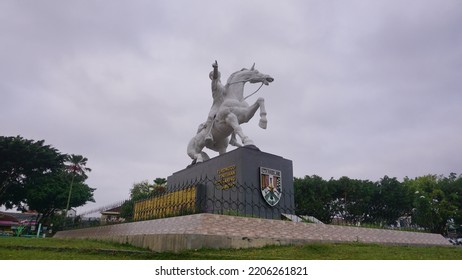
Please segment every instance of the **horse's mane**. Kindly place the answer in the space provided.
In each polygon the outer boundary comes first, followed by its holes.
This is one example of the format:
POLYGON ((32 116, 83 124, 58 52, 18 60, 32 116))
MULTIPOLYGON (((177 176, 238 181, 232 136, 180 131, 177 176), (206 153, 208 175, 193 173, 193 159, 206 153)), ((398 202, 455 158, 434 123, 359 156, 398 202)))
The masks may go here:
POLYGON ((240 70, 236 71, 230 75, 227 81, 227 85, 229 85, 229 84, 236 74, 245 70, 249 70, 247 68, 243 68, 240 70))

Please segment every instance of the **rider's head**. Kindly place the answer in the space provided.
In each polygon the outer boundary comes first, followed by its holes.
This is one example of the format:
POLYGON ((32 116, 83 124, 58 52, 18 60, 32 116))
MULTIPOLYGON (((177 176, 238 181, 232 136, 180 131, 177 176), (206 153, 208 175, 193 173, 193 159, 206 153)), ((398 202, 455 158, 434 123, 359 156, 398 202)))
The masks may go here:
MULTIPOLYGON (((213 79, 213 75, 214 71, 212 71, 209 73, 209 77, 212 81, 213 79)), ((220 72, 216 73, 218 74, 217 77, 218 75, 217 79, 220 79, 221 77, 221 73, 220 72)))

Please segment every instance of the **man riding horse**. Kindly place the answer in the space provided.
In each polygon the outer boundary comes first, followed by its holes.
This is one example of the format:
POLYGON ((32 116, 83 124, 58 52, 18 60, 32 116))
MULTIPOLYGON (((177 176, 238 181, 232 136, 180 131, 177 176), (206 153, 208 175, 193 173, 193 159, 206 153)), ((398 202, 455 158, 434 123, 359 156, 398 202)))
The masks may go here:
POLYGON ((261 88, 244 98, 243 94, 245 82, 256 83, 260 83, 267 85, 274 80, 271 76, 261 73, 254 68, 255 64, 249 69, 244 68, 232 74, 229 78, 225 86, 221 85, 220 74, 216 60, 213 66, 213 70, 209 75, 212 81, 212 91, 213 103, 208 116, 207 121, 199 126, 197 133, 189 142, 187 150, 188 155, 193 159, 193 163, 200 162, 210 159, 208 155, 201 150, 205 147, 223 154, 229 144, 236 146, 243 146, 236 141, 236 133, 240 138, 244 145, 253 145, 253 141, 247 136, 243 132, 240 124, 248 122, 254 115, 259 108, 260 110, 260 119, 259 126, 265 130, 267 124, 265 107, 263 98, 259 97, 253 105, 249 106, 245 99, 254 94, 261 88), (231 134, 231 140, 228 139, 231 134))

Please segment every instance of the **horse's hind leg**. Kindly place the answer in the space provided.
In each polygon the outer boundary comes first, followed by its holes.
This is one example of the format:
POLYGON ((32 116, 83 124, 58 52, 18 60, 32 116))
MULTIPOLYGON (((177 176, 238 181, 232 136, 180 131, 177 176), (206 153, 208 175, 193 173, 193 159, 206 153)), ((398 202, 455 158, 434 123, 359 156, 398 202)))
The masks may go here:
POLYGON ((195 143, 195 138, 192 138, 188 144, 187 151, 188 156, 194 161, 192 162, 200 162, 201 158, 200 157, 200 152, 199 154, 196 150, 195 143))
POLYGON ((239 147, 243 146, 241 144, 237 142, 236 136, 237 135, 233 132, 231 136, 231 138, 229 142, 229 144, 233 146, 239 147))
POLYGON ((215 145, 214 150, 215 150, 221 155, 225 153, 228 145, 228 137, 224 137, 226 138, 219 139, 219 140, 215 142, 215 145))
POLYGON ((196 162, 202 162, 209 159, 208 155, 204 152, 202 150, 204 146, 198 144, 196 137, 193 137, 190 141, 187 148, 187 153, 193 161, 193 163, 196 162))
POLYGON ((227 124, 231 126, 233 129, 235 134, 237 134, 240 138, 244 146, 245 145, 252 145, 254 144, 252 140, 247 136, 243 133, 241 126, 239 124, 238 119, 235 114, 231 113, 227 115, 225 120, 227 124))

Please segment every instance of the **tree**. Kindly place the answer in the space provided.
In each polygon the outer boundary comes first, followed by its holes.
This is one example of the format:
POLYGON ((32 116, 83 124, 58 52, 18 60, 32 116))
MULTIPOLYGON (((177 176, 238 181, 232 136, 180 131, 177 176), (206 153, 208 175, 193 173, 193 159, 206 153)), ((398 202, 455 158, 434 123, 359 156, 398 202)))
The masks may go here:
POLYGON ((148 180, 142 180, 144 181, 138 182, 133 184, 132 188, 130 190, 130 199, 136 201, 144 199, 149 198, 150 195, 154 188, 154 185, 150 184, 148 180))
POLYGON ((372 198, 370 210, 370 217, 372 221, 388 224, 388 225, 393 224, 401 217, 406 216, 410 216, 412 212, 412 204, 413 198, 412 191, 400 182, 398 181, 396 177, 391 178, 387 176, 385 176, 375 183, 375 190, 372 198))
POLYGON ((0 205, 4 205, 9 209, 15 207, 22 208, 22 204, 26 201, 26 188, 29 182, 40 178, 50 173, 60 170, 67 155, 60 154, 58 150, 48 145, 44 145, 44 140, 38 141, 24 139, 20 136, 12 137, 8 137, 0 136, 0 205))
POLYGON ((130 191, 130 198, 122 204, 121 209, 120 217, 130 220, 133 219, 134 211, 134 206, 136 202, 145 199, 152 197, 161 195, 165 193, 166 189, 165 185, 167 181, 165 178, 157 178, 154 180, 154 184, 150 184, 148 180, 144 180, 138 183, 134 183, 130 191))
POLYGON ((126 219, 127 221, 131 221, 133 219, 134 215, 134 201, 130 199, 128 199, 121 205, 120 212, 120 217, 126 219))
POLYGON ((460 204, 462 201, 459 188, 459 184, 455 178, 447 178, 443 176, 431 175, 427 175, 412 179, 406 178, 404 183, 414 192, 414 212, 412 216, 413 221, 420 226, 435 233, 445 234, 447 230, 448 222, 452 219, 460 221, 460 204))
POLYGON ((43 219, 53 214, 55 210, 67 209, 66 202, 69 206, 76 207, 83 205, 88 201, 93 201, 93 189, 84 183, 87 178, 84 171, 90 171, 85 166, 87 159, 81 156, 61 154, 58 150, 48 145, 44 145, 44 141, 27 140, 17 135, 17 137, 0 137, 0 205, 4 204, 8 209, 15 207, 19 210, 35 210, 42 214, 43 219), (74 187, 74 194, 71 198, 68 195, 70 187, 74 187), (66 161, 72 162, 69 166, 64 165, 66 161))
POLYGON ((92 169, 86 167, 87 161, 88 159, 80 155, 76 155, 72 154, 72 155, 67 157, 66 159, 70 164, 67 165, 67 169, 69 170, 72 175, 72 177, 71 181, 69 185, 69 192, 67 200, 67 202, 65 210, 65 217, 67 217, 67 212, 69 209, 72 192, 73 184, 76 177, 77 176, 79 180, 79 178, 84 180, 87 179, 86 172, 90 172, 91 170, 92 169))
POLYGON ((149 180, 144 180, 134 184, 130 190, 130 196, 128 200, 127 200, 121 205, 120 216, 121 217, 129 221, 133 219, 134 215, 134 208, 135 202, 141 200, 149 198, 150 194, 154 188, 154 185, 149 184, 149 180))
POLYGON ((315 175, 302 178, 294 178, 296 214, 301 215, 312 215, 326 223, 330 223, 335 215, 353 223, 357 222, 378 223, 385 225, 393 224, 401 217, 411 217, 412 223, 435 233, 445 234, 449 225, 462 232, 462 176, 452 172, 448 177, 433 175, 420 176, 414 179, 405 178, 403 182, 399 182, 395 177, 384 176, 377 182, 352 179, 344 176, 337 180, 333 179, 326 181, 320 177, 315 175))
POLYGON ((156 178, 154 181, 155 186, 158 187, 164 187, 167 182, 168 181, 164 178, 156 178))
POLYGON ((454 211, 455 213, 453 217, 455 225, 462 229, 462 174, 458 176, 456 173, 450 173, 449 177, 445 177, 441 178, 441 188, 445 195, 448 202, 449 203, 454 206, 454 211))
POLYGON ((334 215, 334 211, 332 207, 333 195, 334 191, 330 185, 322 178, 316 175, 311 176, 306 176, 303 178, 294 178, 294 184, 296 212, 297 215, 306 215, 313 216, 325 223, 330 223, 334 215))
POLYGON ((331 179, 330 184, 334 185, 335 192, 334 197, 333 207, 335 210, 337 215, 343 218, 350 223, 357 223, 362 222, 368 219, 371 199, 374 191, 374 186, 373 182, 366 180, 351 179, 345 176, 343 176, 337 180, 331 179))
POLYGON ((77 177, 70 173, 62 169, 60 172, 53 172, 36 180, 27 186, 27 206, 31 209, 35 210, 42 214, 41 220, 44 220, 54 215, 57 210, 65 209, 65 207, 77 207, 83 205, 87 202, 90 201, 94 202, 93 193, 95 189, 91 188, 86 184, 84 182, 83 177, 77 177), (73 188, 71 200, 67 200, 70 182, 73 182, 73 188))

